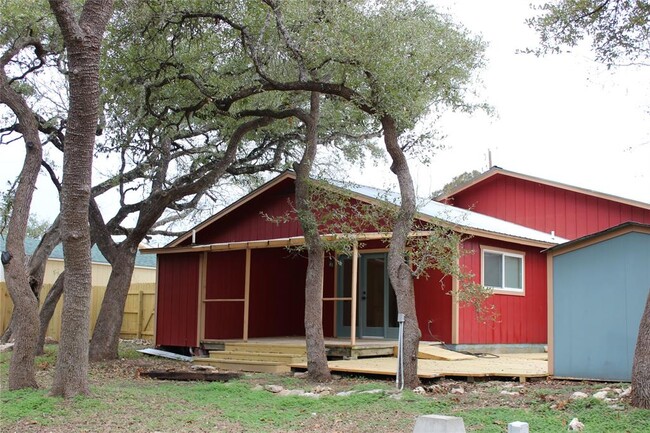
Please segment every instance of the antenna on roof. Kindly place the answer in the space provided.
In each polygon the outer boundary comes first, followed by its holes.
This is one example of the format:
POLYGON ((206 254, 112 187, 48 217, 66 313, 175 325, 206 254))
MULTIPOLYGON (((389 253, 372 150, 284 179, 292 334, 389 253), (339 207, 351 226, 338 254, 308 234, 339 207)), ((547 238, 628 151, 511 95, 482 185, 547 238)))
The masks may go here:
POLYGON ((488 170, 493 167, 492 158, 491 150, 488 147, 488 170))

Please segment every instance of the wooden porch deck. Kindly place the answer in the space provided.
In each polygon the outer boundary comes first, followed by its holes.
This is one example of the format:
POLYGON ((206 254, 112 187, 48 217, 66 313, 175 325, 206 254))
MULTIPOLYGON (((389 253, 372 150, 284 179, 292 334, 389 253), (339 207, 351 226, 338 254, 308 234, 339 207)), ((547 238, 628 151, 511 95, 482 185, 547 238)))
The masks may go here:
MULTIPOLYGON (((519 354, 502 354, 492 357, 477 357, 445 349, 439 344, 422 342, 420 345, 418 367, 418 375, 423 379, 449 376, 469 378, 484 377, 501 377, 516 378, 522 381, 532 378, 548 376, 547 353, 519 354)), ((288 372, 294 369, 306 369, 306 350, 304 338, 263 338, 246 341, 234 340, 207 343, 205 347, 210 350, 210 358, 195 358, 192 362, 210 365, 227 370, 258 371, 276 373, 288 372)), ((332 372, 395 376, 397 367, 396 349, 397 341, 370 339, 357 339, 355 345, 351 345, 349 339, 326 339, 328 358, 337 358, 328 362, 332 372)))

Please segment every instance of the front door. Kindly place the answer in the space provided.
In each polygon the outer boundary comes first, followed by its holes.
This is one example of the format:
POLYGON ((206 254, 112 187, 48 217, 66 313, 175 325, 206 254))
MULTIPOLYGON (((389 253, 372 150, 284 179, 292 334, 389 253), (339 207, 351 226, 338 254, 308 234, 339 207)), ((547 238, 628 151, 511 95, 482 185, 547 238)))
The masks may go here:
MULTIPOLYGON (((382 253, 360 254, 359 263, 357 301, 358 308, 357 313, 357 337, 397 338, 397 305, 395 295, 389 280, 387 272, 387 253, 382 253)), ((342 256, 339 260, 338 291, 338 297, 351 297, 351 258, 342 256)), ((339 301, 337 311, 337 336, 350 336, 351 301, 339 301)))

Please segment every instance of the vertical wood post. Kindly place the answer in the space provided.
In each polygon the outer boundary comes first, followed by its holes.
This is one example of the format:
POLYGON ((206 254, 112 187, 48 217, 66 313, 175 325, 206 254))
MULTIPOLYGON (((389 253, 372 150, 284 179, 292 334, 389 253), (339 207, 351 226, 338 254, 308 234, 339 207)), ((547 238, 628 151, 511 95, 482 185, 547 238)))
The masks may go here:
POLYGON ((244 300, 244 312, 243 335, 243 339, 246 343, 248 340, 249 318, 250 292, 250 283, 251 261, 251 248, 246 248, 245 275, 244 300))
POLYGON ((196 337, 197 335, 196 347, 200 346, 201 342, 205 337, 205 307, 206 309, 205 301, 207 278, 207 272, 208 252, 206 251, 201 254, 199 261, 199 281, 197 301, 198 302, 197 306, 198 310, 197 330, 196 337))
POLYGON ((137 321, 137 339, 141 339, 142 337, 142 328, 143 306, 143 291, 139 289, 138 296, 138 300, 137 321))
POLYGON ((358 289, 357 285, 358 265, 358 242, 355 238, 353 245, 352 259, 351 292, 352 301, 351 299, 351 346, 354 346, 356 343, 356 327, 357 305, 357 293, 358 289))

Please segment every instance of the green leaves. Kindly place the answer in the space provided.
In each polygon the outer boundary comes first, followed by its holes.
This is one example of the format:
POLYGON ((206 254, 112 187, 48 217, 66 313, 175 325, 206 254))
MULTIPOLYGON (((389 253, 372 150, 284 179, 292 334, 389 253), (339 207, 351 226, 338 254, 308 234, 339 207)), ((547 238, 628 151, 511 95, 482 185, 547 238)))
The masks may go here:
POLYGON ((538 54, 560 51, 564 47, 572 48, 585 39, 589 41, 598 61, 610 66, 630 62, 646 62, 650 54, 650 49, 647 42, 650 30, 650 3, 646 1, 626 0, 607 1, 597 0, 564 0, 558 3, 546 3, 536 9, 540 14, 527 20, 528 24, 539 33, 541 48, 529 50, 538 54))

